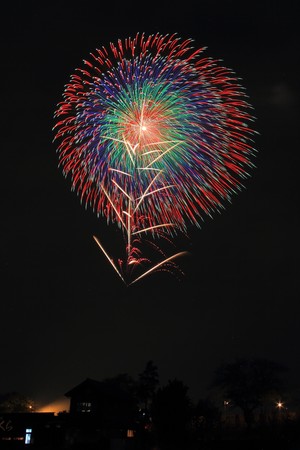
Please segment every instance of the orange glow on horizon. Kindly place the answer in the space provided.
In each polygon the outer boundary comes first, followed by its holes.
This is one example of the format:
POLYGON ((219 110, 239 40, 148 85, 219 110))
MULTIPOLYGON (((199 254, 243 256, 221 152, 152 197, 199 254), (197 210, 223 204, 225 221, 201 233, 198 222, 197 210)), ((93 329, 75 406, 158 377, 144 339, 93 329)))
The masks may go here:
POLYGON ((54 401, 36 408, 36 412, 52 412, 55 414, 57 414, 64 411, 69 412, 69 399, 65 398, 61 398, 54 400, 54 401))

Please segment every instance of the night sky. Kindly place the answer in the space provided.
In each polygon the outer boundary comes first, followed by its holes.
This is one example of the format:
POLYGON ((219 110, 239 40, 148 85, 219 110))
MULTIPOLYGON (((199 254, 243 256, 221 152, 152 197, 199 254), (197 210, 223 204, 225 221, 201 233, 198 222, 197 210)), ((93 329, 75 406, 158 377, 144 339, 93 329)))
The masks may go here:
POLYGON ((1 24, 1 126, 1 163, 2 199, 0 336, 1 349, 0 393, 18 391, 42 403, 53 401, 88 377, 100 380, 123 372, 137 377, 149 359, 157 365, 161 385, 176 377, 188 385, 190 397, 196 400, 207 395, 209 384, 218 365, 238 357, 261 357, 288 365, 290 385, 297 391, 300 377, 299 345, 300 341, 299 250, 299 27, 296 1, 189 1, 178 4, 171 2, 87 2, 10 2, 1 24), (205 220, 201 229, 189 228, 190 241, 183 243, 191 254, 179 262, 186 275, 180 280, 167 273, 157 273, 130 287, 124 286, 93 240, 93 233, 109 246, 116 248, 121 235, 83 207, 58 168, 56 147, 53 143, 53 115, 70 75, 95 48, 129 36, 134 36, 137 32, 170 34, 177 32, 180 37, 194 39, 196 47, 207 46, 205 55, 220 59, 240 77, 254 108, 257 156, 255 160, 256 168, 245 182, 246 187, 221 214, 205 220))

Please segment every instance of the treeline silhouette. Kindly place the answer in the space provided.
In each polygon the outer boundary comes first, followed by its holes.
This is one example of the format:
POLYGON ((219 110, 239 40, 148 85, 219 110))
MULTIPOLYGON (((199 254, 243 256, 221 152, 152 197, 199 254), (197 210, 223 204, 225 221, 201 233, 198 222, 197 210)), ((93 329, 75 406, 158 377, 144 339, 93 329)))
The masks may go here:
MULTIPOLYGON (((135 439, 129 440, 128 449, 145 450, 160 450, 211 449, 224 448, 225 443, 230 448, 274 449, 281 445, 283 450, 300 448, 300 412, 296 403, 290 408, 291 393, 286 379, 287 367, 276 362, 257 358, 251 359, 239 358, 231 362, 222 364, 216 368, 213 379, 208 387, 208 396, 193 402, 189 395, 189 388, 183 381, 176 378, 171 379, 164 385, 160 385, 158 367, 150 359, 136 379, 127 373, 102 380, 102 385, 108 388, 122 390, 130 400, 127 409, 122 408, 122 414, 131 418, 135 426, 135 439)), ((32 411, 34 407, 33 402, 17 392, 0 396, 0 413, 6 413, 32 411)), ((103 444, 99 449, 111 448, 103 444)))

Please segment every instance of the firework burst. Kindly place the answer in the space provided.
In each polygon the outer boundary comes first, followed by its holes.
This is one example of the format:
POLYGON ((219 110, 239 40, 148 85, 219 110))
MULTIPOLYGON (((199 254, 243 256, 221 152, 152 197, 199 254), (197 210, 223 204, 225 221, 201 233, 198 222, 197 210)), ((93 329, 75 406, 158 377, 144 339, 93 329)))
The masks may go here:
MULTIPOLYGON (((80 196, 82 202, 89 206, 109 223, 116 223, 124 234, 127 254, 126 261, 114 262, 105 251, 99 240, 95 237, 96 242, 126 284, 130 266, 138 266, 149 261, 142 256, 141 243, 145 237, 154 239, 162 235, 172 237, 180 233, 187 233, 188 224, 198 226, 203 217, 221 210, 234 193, 243 187, 242 181, 249 176, 248 170, 253 167, 252 158, 255 152, 252 145, 252 137, 255 132, 249 125, 253 120, 244 90, 231 70, 220 65, 218 61, 202 56, 205 48, 194 49, 192 39, 181 40, 177 35, 162 35, 158 34, 147 36, 140 34, 96 50, 71 77, 55 113, 55 139, 58 143, 59 164, 65 176, 71 179, 72 187, 80 196)), ((130 283, 165 265, 173 264, 177 254, 165 258, 130 283)))

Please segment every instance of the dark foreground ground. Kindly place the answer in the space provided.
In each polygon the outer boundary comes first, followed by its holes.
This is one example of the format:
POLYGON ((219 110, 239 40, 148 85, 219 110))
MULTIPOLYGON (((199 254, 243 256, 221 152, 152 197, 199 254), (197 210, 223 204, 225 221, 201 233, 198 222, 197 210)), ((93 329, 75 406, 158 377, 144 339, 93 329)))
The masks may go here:
POLYGON ((192 445, 188 443, 176 444, 174 443, 148 446, 150 445, 141 446, 137 444, 128 446, 114 445, 107 447, 97 445, 83 444, 69 447, 61 446, 52 446, 45 445, 41 446, 33 445, 19 446, 3 444, 0 445, 1 450, 15 450, 19 449, 38 450, 300 450, 300 442, 290 442, 285 440, 276 439, 267 441, 259 440, 219 440, 207 442, 203 442, 195 443, 192 445))

